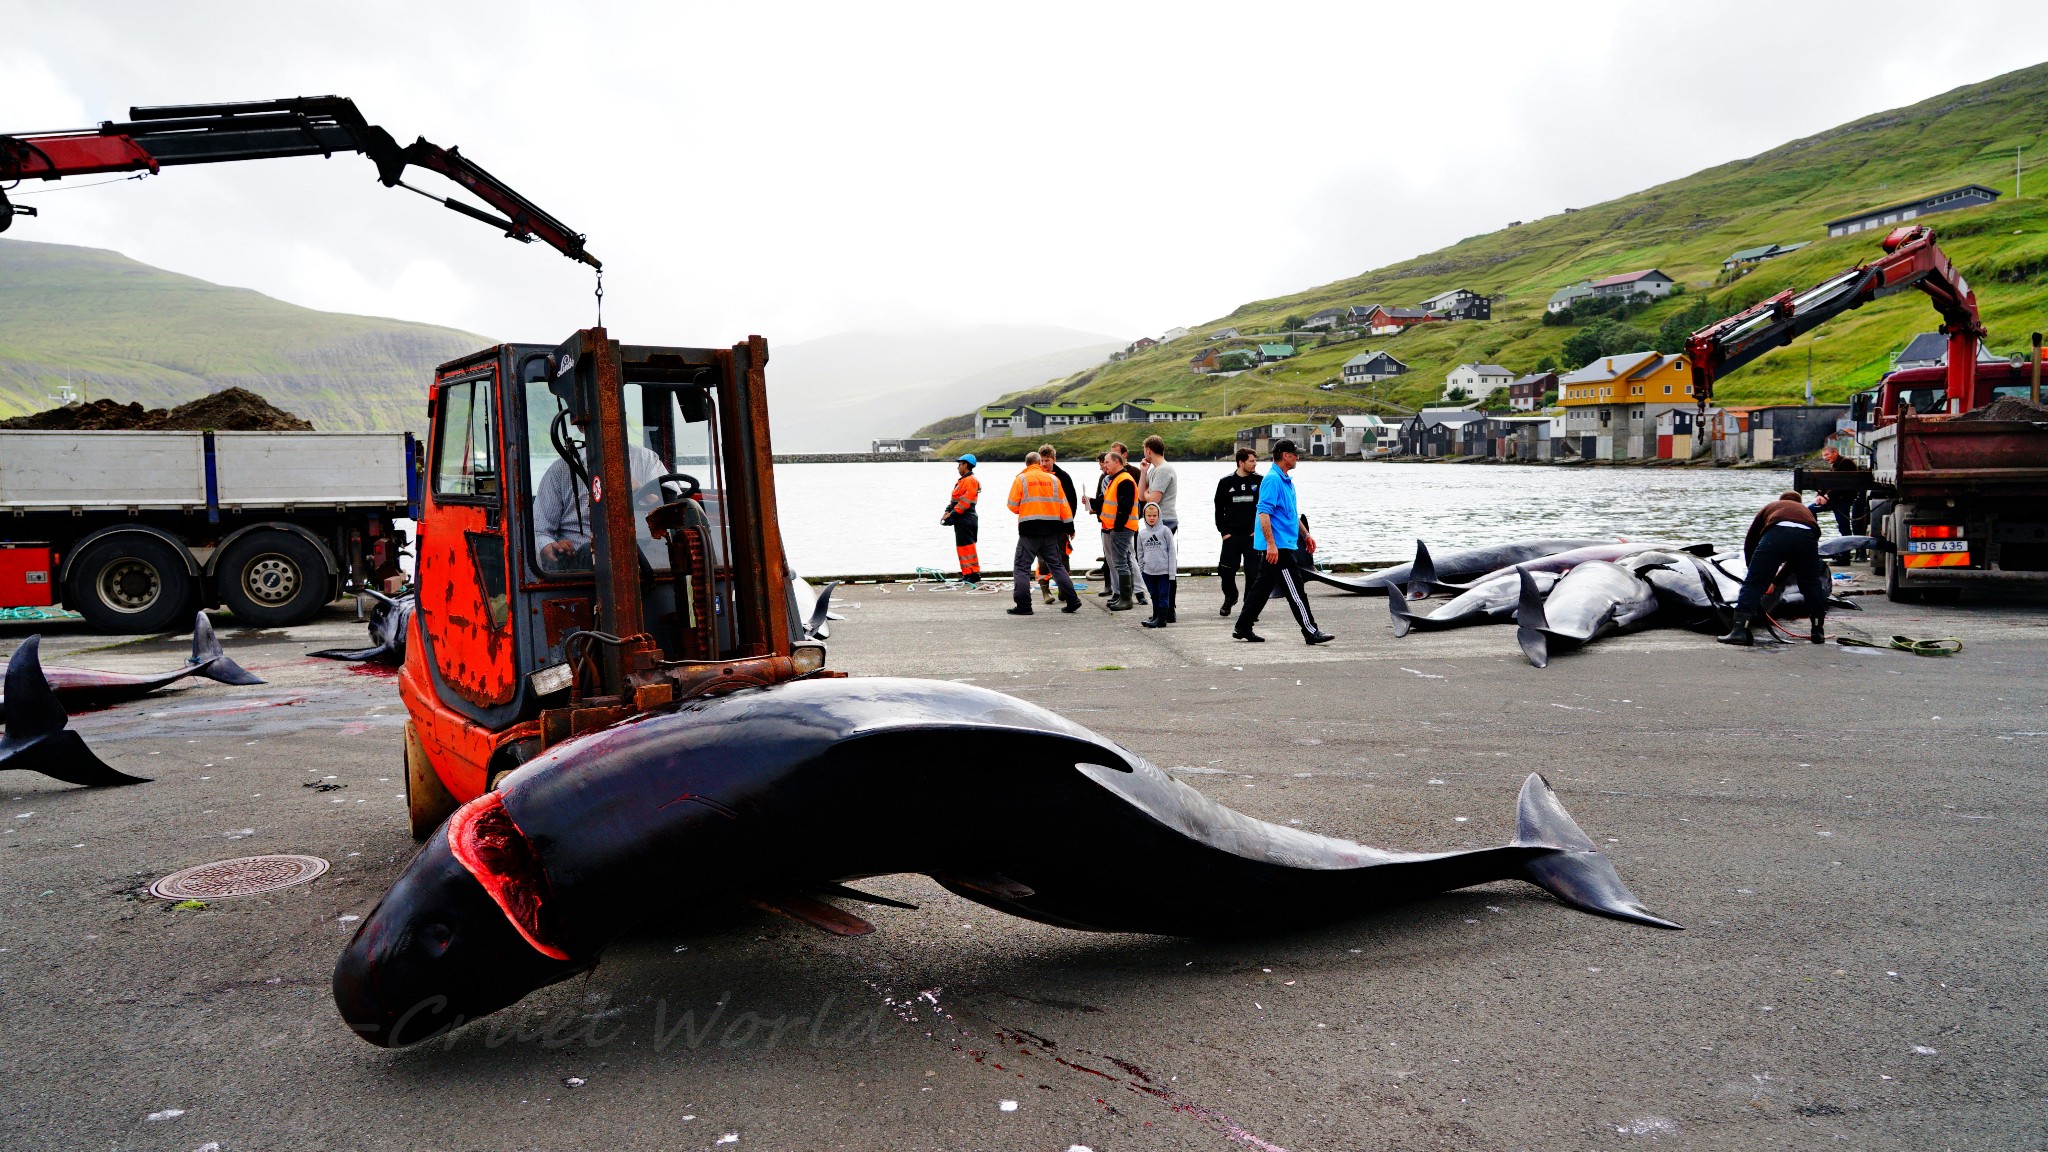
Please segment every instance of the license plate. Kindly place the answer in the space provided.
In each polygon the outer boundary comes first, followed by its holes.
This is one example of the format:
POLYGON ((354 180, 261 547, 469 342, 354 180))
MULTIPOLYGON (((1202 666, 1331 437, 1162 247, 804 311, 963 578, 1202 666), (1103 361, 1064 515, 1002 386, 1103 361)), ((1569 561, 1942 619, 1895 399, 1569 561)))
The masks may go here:
POLYGON ((1951 553, 1968 552, 1970 549, 1968 540, 1929 540, 1925 541, 1908 541, 1907 548, 1908 553, 1951 553))

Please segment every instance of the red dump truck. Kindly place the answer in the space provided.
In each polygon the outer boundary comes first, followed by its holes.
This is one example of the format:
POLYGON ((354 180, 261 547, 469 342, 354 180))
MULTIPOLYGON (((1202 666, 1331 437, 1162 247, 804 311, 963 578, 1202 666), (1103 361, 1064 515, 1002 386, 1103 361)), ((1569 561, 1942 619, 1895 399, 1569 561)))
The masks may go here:
POLYGON ((105 632, 146 633, 185 627, 196 609, 223 606, 252 626, 281 626, 303 622, 337 596, 363 588, 387 589, 400 579, 401 517, 416 516, 418 497, 415 438, 405 433, 105 431, 7 431, 0 431, 0 608, 64 606, 105 632))

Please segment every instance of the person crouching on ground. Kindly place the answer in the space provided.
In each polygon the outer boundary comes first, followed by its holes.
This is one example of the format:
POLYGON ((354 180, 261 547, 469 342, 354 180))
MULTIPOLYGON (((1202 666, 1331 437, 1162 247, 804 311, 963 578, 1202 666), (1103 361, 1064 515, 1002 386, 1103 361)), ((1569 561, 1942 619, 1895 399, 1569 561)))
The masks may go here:
POLYGON ((1072 613, 1082 606, 1066 567, 1065 550, 1073 518, 1072 508, 1057 478, 1045 467, 1038 451, 1026 454, 1025 466, 1012 483, 1007 504, 1018 517, 1018 542, 1013 559, 1013 597, 1015 604, 1007 613, 1020 616, 1034 614, 1030 596, 1033 563, 1053 575, 1065 604, 1062 611, 1072 613))
POLYGON ((1830 579, 1818 552, 1820 530, 1818 522, 1797 491, 1786 491, 1757 513, 1743 543, 1748 570, 1739 596, 1731 632, 1718 638, 1721 643, 1747 646, 1756 643, 1751 630, 1763 615, 1762 600, 1788 566, 1794 574, 1809 615, 1811 643, 1825 643, 1824 627, 1830 579))
POLYGON ((1298 448, 1289 438, 1276 441, 1271 449, 1274 466, 1264 477, 1256 507, 1254 545, 1264 551, 1264 562, 1257 578, 1248 591, 1232 635, 1238 640, 1264 642, 1253 630, 1264 605, 1277 587, 1284 595, 1308 645, 1327 643, 1335 637, 1322 631, 1315 621, 1298 572, 1313 562, 1314 538, 1301 531, 1302 522, 1290 473, 1298 464, 1298 448))
POLYGON ((1177 559, 1176 535, 1163 519, 1159 503, 1153 502, 1145 504, 1145 521, 1136 538, 1136 551, 1138 567, 1151 594, 1153 615, 1141 624, 1148 628, 1162 628, 1174 621, 1174 577, 1177 559))

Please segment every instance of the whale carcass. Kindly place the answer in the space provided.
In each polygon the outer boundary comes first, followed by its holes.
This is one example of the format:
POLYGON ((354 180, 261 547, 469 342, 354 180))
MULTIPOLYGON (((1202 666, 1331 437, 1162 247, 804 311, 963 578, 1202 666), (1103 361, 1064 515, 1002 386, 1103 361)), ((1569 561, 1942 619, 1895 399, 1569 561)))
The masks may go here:
POLYGON ((1304 568, 1300 576, 1360 595, 1386 595, 1390 588, 1403 587, 1413 599, 1446 584, 1459 584, 1541 558, 1586 547, 1613 542, 1588 539, 1533 539, 1446 552, 1438 558, 1418 539, 1415 561, 1347 578, 1304 568))
MULTIPOLYGON (((225 654, 205 612, 196 615, 190 660, 180 668, 160 673, 136 674, 59 666, 40 669, 42 677, 61 702, 70 707, 99 707, 139 698, 182 679, 194 676, 238 687, 265 683, 225 654)), ((30 648, 30 659, 38 659, 40 646, 30 648)))
POLYGON ((971 685, 865 677, 798 681, 691 704, 572 740, 522 766, 439 828, 348 944, 333 974, 334 999, 348 1026, 374 1045, 401 1046, 512 1004, 531 991, 594 967, 608 942, 643 920, 681 921, 747 900, 846 935, 869 927, 822 895, 868 899, 843 884, 879 874, 924 873, 964 898, 1015 916, 1081 930, 1219 936, 1299 928, 1498 879, 1524 879, 1577 909, 1657 927, 1678 927, 1645 909, 1537 775, 1523 784, 1516 837, 1501 847, 1449 853, 1398 853, 1262 822, 1227 809, 1103 738, 1035 705, 971 685))

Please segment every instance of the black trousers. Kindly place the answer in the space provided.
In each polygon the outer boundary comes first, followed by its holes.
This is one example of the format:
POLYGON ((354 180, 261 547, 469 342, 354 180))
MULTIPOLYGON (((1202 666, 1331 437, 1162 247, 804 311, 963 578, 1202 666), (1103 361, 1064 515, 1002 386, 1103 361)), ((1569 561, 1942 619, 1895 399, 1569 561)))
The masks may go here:
POLYGON ((1013 560, 1013 598, 1018 607, 1027 609, 1031 607, 1030 593, 1032 570, 1035 563, 1041 572, 1048 572, 1056 582, 1064 602, 1073 603, 1078 600, 1066 564, 1066 537, 1064 533, 1048 535, 1028 535, 1020 532, 1013 560))
POLYGON ((1239 632, 1251 631, 1268 599, 1277 591, 1284 595, 1297 623, 1305 633, 1318 629, 1306 596, 1299 569, 1311 563, 1308 554, 1299 549, 1279 549, 1277 562, 1265 562, 1262 554, 1260 567, 1246 594, 1235 628, 1239 632))
POLYGON ((1818 553, 1819 532, 1780 523, 1764 533, 1749 561, 1746 577, 1738 599, 1736 616, 1754 621, 1760 618, 1763 598, 1770 586, 1778 582, 1781 572, 1790 567, 1804 600, 1804 609, 1808 617, 1819 618, 1826 614, 1830 580, 1827 570, 1818 553))
POLYGON ((1237 576, 1240 566, 1244 571, 1247 590, 1257 582, 1263 562, 1263 551, 1252 547, 1252 532, 1233 533, 1223 540, 1218 566, 1226 608, 1237 603, 1239 598, 1237 576))

